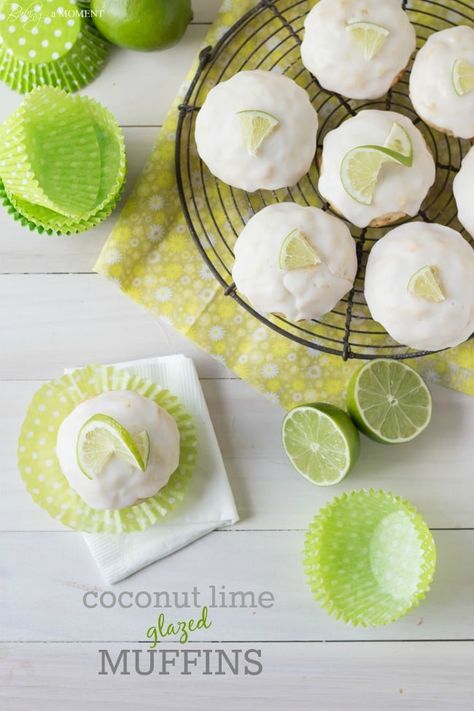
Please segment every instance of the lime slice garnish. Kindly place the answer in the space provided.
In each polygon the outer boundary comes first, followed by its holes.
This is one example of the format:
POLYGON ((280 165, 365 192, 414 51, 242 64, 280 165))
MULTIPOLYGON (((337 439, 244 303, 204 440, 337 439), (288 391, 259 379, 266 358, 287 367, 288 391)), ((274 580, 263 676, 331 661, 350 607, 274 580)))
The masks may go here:
POLYGON ((237 113, 241 122, 242 134, 244 142, 250 154, 255 155, 263 142, 279 124, 278 119, 266 112, 258 110, 245 110, 237 113))
POLYGON ((136 441, 129 431, 113 418, 103 414, 97 414, 90 418, 82 427, 79 433, 76 447, 78 464, 84 475, 91 479, 99 475, 108 461, 113 456, 119 457, 142 471, 145 471, 149 448, 149 439, 146 431, 139 434, 136 441))
POLYGON ((354 148, 344 156, 341 166, 341 179, 343 187, 350 196, 359 203, 371 206, 382 166, 386 163, 394 162, 401 165, 406 160, 401 154, 384 147, 367 145, 354 148))
POLYGON ((315 404, 300 406, 290 411, 284 419, 282 432, 283 446, 290 461, 298 472, 317 485, 326 486, 338 483, 345 477, 357 461, 360 445, 359 435, 355 426, 348 415, 340 409, 330 404, 316 403, 315 404))
POLYGON ((453 65, 452 80, 456 93, 461 96, 474 90, 474 65, 462 59, 457 59, 453 65))
POLYGON ((413 148, 411 139, 408 133, 400 124, 395 122, 392 126, 390 133, 385 142, 384 147, 393 151, 405 159, 404 161, 400 160, 403 164, 409 167, 413 164, 413 148))
POLYGON ((386 28, 371 22, 353 21, 348 24, 346 29, 351 35, 353 39, 362 52, 365 59, 370 60, 379 52, 390 33, 386 28))
POLYGON ((316 266, 322 262, 316 251, 304 233, 298 229, 293 229, 284 239, 280 249, 279 258, 279 268, 285 270, 292 270, 316 266))
POLYGON ((438 269, 432 266, 424 266, 412 275, 408 283, 408 290, 416 296, 432 302, 439 303, 445 301, 446 297, 443 290, 438 269))
POLYGON ((347 402, 349 413, 360 429, 370 438, 382 443, 398 443, 407 442, 418 436, 430 423, 432 404, 430 393, 421 376, 411 368, 400 361, 380 359, 368 363, 353 375, 349 384, 347 402))

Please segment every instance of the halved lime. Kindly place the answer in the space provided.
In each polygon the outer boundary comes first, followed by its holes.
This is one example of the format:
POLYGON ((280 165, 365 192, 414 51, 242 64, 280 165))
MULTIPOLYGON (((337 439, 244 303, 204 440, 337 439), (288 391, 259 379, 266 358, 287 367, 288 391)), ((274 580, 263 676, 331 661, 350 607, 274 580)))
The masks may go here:
POLYGON ((292 270, 316 266, 322 262, 315 249, 306 236, 300 229, 294 229, 285 237, 281 246, 279 254, 279 268, 285 270, 292 270))
POLYGON ((141 471, 145 471, 148 458, 149 446, 148 434, 144 432, 139 434, 136 441, 129 431, 113 418, 104 414, 97 414, 90 418, 82 427, 79 433, 76 448, 78 465, 85 476, 92 479, 100 474, 106 464, 112 456, 120 457, 141 471))
POLYGON ((401 156, 400 161, 409 168, 413 163, 413 148, 411 138, 407 132, 399 123, 395 122, 392 126, 390 133, 385 142, 384 147, 389 149, 401 156))
POLYGON ((357 429, 348 415, 341 409, 332 405, 323 403, 316 403, 296 407, 287 414, 283 422, 282 437, 284 449, 290 461, 296 470, 314 484, 326 486, 338 483, 349 473, 359 456, 360 440, 357 429))
POLYGON ((408 290, 416 296, 432 302, 439 303, 445 301, 446 297, 444 293, 438 269, 433 266, 424 266, 412 275, 408 283, 408 290))
POLYGON ((343 187, 350 196, 359 203, 366 205, 371 205, 373 200, 381 168, 386 163, 391 163, 403 164, 406 159, 399 153, 385 147, 372 145, 355 147, 345 155, 341 164, 341 179, 343 187))
POLYGON ((453 65, 452 80, 456 93, 461 96, 474 90, 474 65, 462 59, 457 59, 453 65))
POLYGON ((258 110, 245 110, 238 113, 241 123, 242 132, 244 143, 251 155, 255 155, 263 142, 279 124, 278 119, 266 112, 258 110))
POLYGON ((353 21, 348 24, 346 29, 351 35, 354 40, 363 53, 365 59, 370 60, 379 52, 390 33, 387 29, 374 23, 361 21, 353 21))
POLYGON ((428 425, 431 419, 432 403, 430 392, 419 374, 406 364, 395 360, 382 359, 369 362, 353 375, 348 386, 347 404, 349 412, 359 429, 370 438, 378 442, 387 444, 408 442, 418 436, 428 425))

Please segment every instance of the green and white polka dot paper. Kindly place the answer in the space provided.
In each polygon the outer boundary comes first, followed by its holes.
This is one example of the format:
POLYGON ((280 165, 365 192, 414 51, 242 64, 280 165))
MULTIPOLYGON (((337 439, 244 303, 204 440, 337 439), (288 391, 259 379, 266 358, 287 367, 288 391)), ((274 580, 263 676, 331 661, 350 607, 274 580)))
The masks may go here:
POLYGON ((35 393, 22 426, 18 446, 18 459, 20 474, 32 498, 54 518, 73 529, 86 532, 124 533, 142 530, 164 519, 169 512, 183 500, 195 467, 197 453, 196 432, 192 418, 181 405, 176 397, 155 383, 109 366, 87 366, 44 385, 35 393), (139 504, 116 511, 94 509, 87 505, 71 487, 62 472, 55 452, 58 429, 65 418, 81 401, 110 390, 131 390, 152 399, 175 419, 180 433, 180 460, 178 468, 169 481, 156 495, 139 504))
POLYGON ((89 18, 82 12, 84 4, 75 0, 0 0, 0 78, 20 93, 25 93, 39 86, 48 85, 62 88, 67 91, 74 91, 88 84, 98 73, 107 55, 109 45, 100 35, 89 18))
POLYGON ((52 87, 43 87, 31 92, 20 106, 0 128, 0 174, 2 183, 0 198, 15 218, 41 232, 74 233, 86 230, 107 217, 116 205, 125 179, 126 167, 125 145, 123 135, 114 117, 107 109, 88 97, 72 96, 52 87))
POLYGON ((423 520, 412 505, 387 491, 359 490, 334 499, 318 513, 310 525, 306 534, 304 566, 314 596, 328 612, 345 622, 357 626, 378 626, 387 624, 403 616, 419 603, 429 589, 435 571, 436 551, 431 533, 423 520))

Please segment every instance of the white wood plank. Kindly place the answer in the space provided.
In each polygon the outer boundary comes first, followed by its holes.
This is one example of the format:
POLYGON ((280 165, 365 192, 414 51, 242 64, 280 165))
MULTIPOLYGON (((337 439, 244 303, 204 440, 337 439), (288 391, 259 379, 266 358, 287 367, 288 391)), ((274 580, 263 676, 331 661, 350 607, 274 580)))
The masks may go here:
MULTIPOLYGON (((80 92, 96 99, 112 111, 121 125, 144 126, 152 126, 161 125, 180 85, 186 76, 196 54, 199 50, 209 29, 207 25, 194 24, 189 26, 184 37, 175 47, 159 52, 135 52, 115 47, 111 49, 109 57, 102 71, 94 81, 80 92)), ((23 97, 2 84, 0 88, 0 122, 4 121, 21 102, 23 97)))
MULTIPOLYGON (((199 671, 188 676, 181 675, 179 666, 168 676, 98 676, 99 654, 97 645, 3 645, 0 649, 2 655, 0 697, 4 711, 36 711, 41 707, 53 711, 83 711, 86 707, 105 711, 150 711, 159 707, 171 711, 190 709, 197 711, 242 711, 245 707, 257 711, 297 711, 379 711, 383 709, 417 709, 421 711, 471 711, 474 682, 472 673, 473 643, 451 644, 432 643, 334 644, 290 644, 261 644, 263 670, 260 676, 203 676, 199 671)), ((191 645, 189 649, 223 649, 232 656, 235 645, 191 645)), ((106 645, 114 659, 123 646, 106 645)), ((178 649, 167 644, 166 649, 178 649)))
POLYGON ((30 275, 0 276, 0 379, 47 378, 62 372, 65 366, 96 362, 105 363, 176 352, 183 352, 194 357, 201 376, 227 375, 227 370, 182 336, 125 296, 116 286, 99 276, 92 275, 30 275))
POLYGON ((40 235, 21 226, 13 220, 4 208, 0 206, 0 230, 1 240, 0 273, 87 272, 91 272, 101 250, 118 217, 121 207, 131 191, 152 150, 158 136, 159 129, 152 127, 146 128, 124 128, 127 151, 128 167, 127 181, 122 201, 107 221, 85 233, 67 237, 40 235))
MULTIPOLYGON (((423 514, 431 527, 473 527, 473 498, 472 463, 474 456, 474 443, 470 434, 474 411, 474 399, 440 387, 433 387, 434 414, 431 426, 417 441, 398 447, 384 447, 363 438, 361 459, 356 468, 342 484, 336 487, 317 488, 294 472, 283 451, 280 439, 280 430, 283 410, 239 380, 206 381, 202 383, 241 517, 237 529, 304 529, 317 509, 337 494, 357 488, 372 487, 390 490, 412 501, 423 514)), ((16 468, 16 442, 21 423, 30 399, 40 382, 1 382, 0 417, 0 470, 2 474, 0 505, 0 530, 63 530, 62 526, 36 506, 25 491, 16 468)), ((202 372, 216 373, 211 359, 202 358, 197 361, 202 372)), ((75 363, 71 352, 68 360, 64 358, 62 365, 75 363)), ((191 354, 192 346, 186 346, 185 350, 191 354)), ((45 350, 45 358, 49 357, 49 350, 45 350)))
MULTIPOLYGON (((474 531, 440 531, 435 533, 438 552, 438 570, 431 592, 418 608, 401 620, 385 627, 368 629, 353 628, 333 619, 313 599, 302 570, 303 532, 216 532, 109 589, 104 585, 86 546, 80 536, 73 533, 0 533, 0 554, 3 584, 1 594, 0 619, 1 641, 146 641, 146 630, 156 623, 156 617, 163 610, 169 622, 192 617, 197 608, 166 609, 133 607, 128 609, 120 607, 88 609, 82 603, 86 590, 119 592, 123 591, 152 593, 163 591, 183 593, 196 587, 200 593, 199 603, 211 605, 210 586, 228 591, 252 591, 257 595, 267 590, 274 595, 274 607, 208 608, 211 627, 193 636, 196 641, 234 641, 369 640, 474 639, 474 599, 471 592, 474 582, 474 531)), ((147 605, 147 599, 142 596, 138 604, 147 605)), ((110 595, 104 602, 111 604, 110 595)))

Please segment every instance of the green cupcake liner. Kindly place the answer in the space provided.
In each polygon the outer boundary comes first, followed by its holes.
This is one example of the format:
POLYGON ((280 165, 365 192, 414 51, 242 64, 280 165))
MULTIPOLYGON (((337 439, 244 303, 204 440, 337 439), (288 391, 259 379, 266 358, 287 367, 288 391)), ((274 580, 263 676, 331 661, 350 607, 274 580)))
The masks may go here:
POLYGON ((27 96, 21 105, 0 127, 0 175, 7 191, 19 198, 61 213, 69 217, 82 217, 95 207, 101 179, 100 149, 97 134, 88 108, 82 97, 69 95, 57 89, 46 87, 34 90, 27 96))
POLYGON ((80 0, 35 0, 24 7, 20 3, 9 0, 0 0, 0 78, 16 91, 26 93, 37 87, 46 85, 61 88, 68 92, 75 91, 91 82, 99 72, 107 56, 110 45, 100 34, 89 17, 81 15, 81 10, 90 9, 87 3, 80 0))
POLYGON ((197 451, 195 426, 192 419, 175 396, 155 383, 110 366, 87 366, 42 386, 34 395, 21 428, 18 445, 18 463, 21 476, 31 497, 54 518, 69 527, 82 532, 126 533, 143 530, 163 520, 170 511, 183 500, 195 467, 197 451), (86 399, 110 390, 130 390, 152 399, 175 419, 180 433, 180 459, 178 468, 165 486, 154 496, 139 504, 119 510, 98 510, 88 506, 70 486, 59 465, 56 454, 56 444, 59 427, 67 415, 86 399))
POLYGON ((430 587, 436 564, 436 549, 430 530, 412 505, 393 494, 379 490, 359 490, 335 498, 318 513, 308 528, 305 539, 304 568, 314 596, 327 611, 338 619, 355 626, 381 626, 397 620, 419 604, 430 587))
POLYGON ((75 222, 66 222, 64 216, 44 208, 21 201, 17 201, 13 196, 13 203, 8 195, 0 178, 0 201, 12 218, 31 231, 35 231, 39 234, 66 236, 81 233, 89 230, 107 219, 114 210, 121 199, 125 183, 125 179, 116 195, 103 207, 86 220, 75 222))

